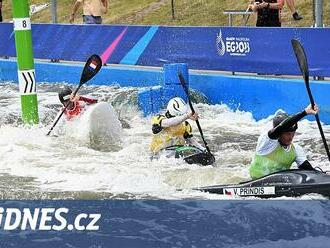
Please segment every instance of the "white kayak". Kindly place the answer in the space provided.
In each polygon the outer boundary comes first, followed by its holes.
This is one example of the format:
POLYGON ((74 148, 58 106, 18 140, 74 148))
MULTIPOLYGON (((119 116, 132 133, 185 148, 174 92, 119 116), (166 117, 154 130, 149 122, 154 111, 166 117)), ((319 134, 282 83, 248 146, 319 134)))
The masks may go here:
POLYGON ((69 136, 79 140, 86 143, 93 148, 97 149, 108 150, 112 150, 111 148, 119 146, 121 142, 122 132, 122 128, 118 116, 113 107, 109 104, 105 102, 100 102, 95 104, 89 105, 87 106, 85 111, 78 117, 71 121, 67 122, 66 127, 66 134, 69 136))

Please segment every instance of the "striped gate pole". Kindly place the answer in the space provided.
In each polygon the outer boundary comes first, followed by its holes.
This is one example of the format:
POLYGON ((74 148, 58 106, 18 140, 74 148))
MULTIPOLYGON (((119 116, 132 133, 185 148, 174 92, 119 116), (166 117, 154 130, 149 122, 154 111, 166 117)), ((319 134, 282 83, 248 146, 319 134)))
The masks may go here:
POLYGON ((21 102, 22 118, 24 124, 38 124, 39 120, 38 113, 38 106, 36 88, 36 83, 34 66, 33 53, 32 42, 31 23, 29 15, 29 5, 28 0, 12 0, 15 41, 17 59, 18 71, 19 89, 21 98, 21 102))

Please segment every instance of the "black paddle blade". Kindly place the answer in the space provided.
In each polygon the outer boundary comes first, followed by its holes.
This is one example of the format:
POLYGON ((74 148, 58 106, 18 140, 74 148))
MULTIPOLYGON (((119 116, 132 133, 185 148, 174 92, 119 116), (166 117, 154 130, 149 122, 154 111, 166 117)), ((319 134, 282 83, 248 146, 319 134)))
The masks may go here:
POLYGON ((291 41, 294 52, 296 56, 299 67, 306 83, 307 84, 309 84, 309 72, 307 60, 306 54, 304 50, 304 49, 299 41, 295 39, 292 39, 291 41))
POLYGON ((166 150, 175 149, 176 151, 175 157, 178 158, 182 157, 188 164, 198 164, 203 166, 210 165, 214 164, 215 160, 215 158, 211 153, 204 151, 203 151, 199 148, 192 146, 179 146, 175 147, 169 147, 170 149, 167 148, 166 150))
POLYGON ((81 74, 80 85, 81 85, 93 78, 98 72, 101 68, 102 66, 102 61, 101 59, 98 55, 94 54, 88 59, 84 67, 82 75, 81 74))
MULTIPOLYGON (((312 108, 314 108, 315 103, 314 100, 310 87, 309 82, 309 72, 307 58, 306 54, 301 44, 298 40, 293 39, 291 40, 292 46, 294 51, 302 74, 305 82, 305 84, 312 108)), ((330 153, 329 148, 326 141, 318 113, 315 116, 320 133, 329 161, 330 161, 330 153)))
POLYGON ((212 165, 214 164, 215 160, 215 158, 211 153, 207 152, 202 152, 204 153, 200 153, 189 156, 184 158, 185 162, 189 164, 198 164, 203 166, 212 165))
POLYGON ((307 58, 306 54, 303 47, 299 41, 294 39, 291 40, 291 41, 293 49, 297 59, 298 64, 304 79, 306 88, 309 96, 312 107, 314 108, 315 103, 313 98, 309 83, 309 72, 307 58))

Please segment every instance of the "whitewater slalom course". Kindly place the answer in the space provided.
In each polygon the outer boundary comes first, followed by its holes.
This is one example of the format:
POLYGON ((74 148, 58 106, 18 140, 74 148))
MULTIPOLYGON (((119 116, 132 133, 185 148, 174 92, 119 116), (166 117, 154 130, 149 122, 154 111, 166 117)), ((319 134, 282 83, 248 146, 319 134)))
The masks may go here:
MULTIPOLYGON (((41 124, 47 128, 59 107, 56 92, 63 83, 68 83, 75 87, 82 71, 82 62, 89 53, 99 53, 104 64, 99 74, 84 86, 82 93, 89 92, 94 96, 113 105, 122 121, 129 123, 129 129, 124 130, 124 138, 123 151, 118 151, 118 147, 113 147, 114 153, 103 153, 101 161, 118 160, 117 164, 131 168, 138 161, 142 160, 150 176, 154 173, 153 162, 149 161, 150 123, 151 115, 159 111, 171 96, 183 93, 176 74, 179 67, 191 89, 198 109, 202 114, 201 122, 209 144, 216 157, 215 166, 202 169, 194 166, 182 166, 182 162, 175 161, 176 166, 167 171, 167 166, 160 170, 159 182, 146 187, 138 184, 142 182, 136 179, 128 180, 136 183, 125 185, 119 181, 117 186, 112 179, 101 180, 99 185, 92 180, 90 188, 77 185, 77 189, 90 191, 117 192, 116 187, 129 198, 131 194, 149 194, 159 187, 160 191, 173 192, 165 195, 178 194, 175 189, 188 189, 218 184, 235 183, 248 179, 248 166, 253 153, 256 141, 262 127, 281 106, 288 112, 297 112, 309 102, 303 81, 299 78, 289 79, 282 79, 271 77, 243 76, 229 75, 213 71, 216 65, 216 69, 246 72, 277 73, 281 71, 290 74, 300 74, 293 55, 281 59, 281 64, 276 64, 284 45, 286 53, 293 54, 286 43, 277 44, 280 52, 268 56, 273 56, 275 66, 271 68, 267 65, 250 68, 250 63, 243 63, 245 59, 256 64, 264 59, 255 49, 260 41, 254 39, 254 35, 266 32, 272 35, 280 31, 276 29, 253 29, 249 35, 242 28, 204 28, 204 36, 199 36, 200 28, 129 26, 95 26, 57 25, 35 24, 33 31, 35 57, 39 59, 35 63, 38 81, 43 83, 39 85, 39 102, 41 110, 41 124), (186 43, 188 38, 199 41, 204 47, 192 46, 188 49, 186 43), (62 42, 52 43, 50 33, 63 37, 62 42), (103 37, 96 43, 88 43, 90 32, 94 37, 103 37), (132 139, 143 143, 135 148, 130 146, 132 141, 131 135, 137 136, 132 139), (180 177, 173 176, 181 170, 181 177, 187 177, 184 184, 180 177), (66 45, 65 40, 70 40, 70 50, 66 45), (167 186, 163 189, 164 184, 173 187, 170 191, 167 186), (172 36, 173 40, 163 38, 172 36), (204 51, 201 55, 197 50, 204 51), (237 43, 237 50, 233 49, 237 43), (191 54, 184 51, 191 50, 191 54)), ((15 84, 10 83, 17 80, 17 70, 13 45, 11 24, 0 24, 0 35, 8 38, 6 42, 0 44, 0 55, 7 58, 0 60, 0 77, 6 98, 2 103, 3 113, 2 124, 4 129, 18 129, 5 124, 20 123, 18 107, 10 102, 15 95, 15 84)), ((315 123, 305 120, 300 128, 301 132, 297 138, 302 140, 308 150, 317 164, 324 169, 326 162, 321 145, 313 145, 321 143, 316 131, 315 123)), ((323 122, 328 123, 330 119, 329 111, 330 101, 325 93, 329 87, 328 82, 318 81, 311 81, 314 96, 322 110, 320 114, 323 122)), ((317 60, 318 66, 316 70, 312 55, 310 75, 327 75, 326 66, 322 59, 317 60)), ((300 35, 309 41, 310 37, 305 29, 284 29, 284 37, 300 35)), ((75 195, 72 186, 66 187, 72 183, 68 178, 63 187, 56 183, 50 189, 56 192, 59 188, 68 189, 75 195)), ((169 159, 161 158, 156 164, 161 165, 169 163, 169 159)), ((45 179, 36 179, 40 181, 67 177, 63 175, 45 179)), ((86 144, 80 140, 71 140, 78 146, 86 144)), ((129 174, 134 177, 142 172, 132 170, 129 174)), ((60 138, 61 142, 68 142, 68 138, 60 138)), ((327 136, 330 129, 326 125, 325 132, 327 136)), ((323 35, 321 28, 315 35, 323 35)), ((163 193, 155 193, 157 197, 164 196, 163 193)), ((110 173, 119 177, 120 173, 110 173)), ((76 163, 86 164, 84 160, 76 163)), ((108 150, 100 147, 101 151, 108 150)), ((34 166, 39 166, 37 161, 34 166)), ((33 172, 32 179, 36 176, 33 172)), ((37 155, 36 161, 40 160, 37 155)))
MULTIPOLYGON (((284 79, 274 78, 231 76, 216 73, 212 71, 244 72, 266 74, 300 75, 290 43, 291 39, 297 37, 302 40, 309 56, 310 72, 311 76, 325 77, 329 75, 327 64, 328 55, 326 45, 328 41, 327 29, 288 28, 278 29, 272 29, 213 27, 199 28, 195 27, 127 26, 98 26, 33 24, 34 57, 45 61, 35 63, 38 71, 38 82, 62 82, 75 83, 80 74, 81 66, 65 61, 84 62, 91 53, 99 54, 104 63, 119 65, 115 66, 104 67, 96 79, 90 82, 97 85, 109 85, 114 84, 122 86, 145 87, 159 86, 165 83, 162 69, 166 64, 175 63, 186 63, 189 69, 204 70, 189 72, 189 84, 191 88, 203 93, 211 104, 225 103, 232 108, 251 112, 256 119, 266 118, 277 110, 279 106, 285 106, 287 112, 298 112, 306 102, 307 97, 302 79, 284 79), (322 39, 317 48, 311 45, 322 39), (132 68, 133 64, 144 68, 132 68), (53 63, 49 61, 64 61, 60 63, 53 63), (261 40, 256 38, 259 36, 266 37, 261 40), (278 42, 271 42, 275 36, 278 42), (66 46, 66 41, 70 41, 70 45, 66 46)), ((328 84, 323 81, 311 81, 314 95, 322 109, 321 116, 325 123, 330 123, 330 104, 328 98, 323 92, 327 92, 328 84)), ((15 56, 12 28, 12 24, 1 24, 0 33, 5 42, 0 44, 0 56, 10 58, 15 56)), ((17 81, 15 62, 10 60, 0 60, 1 66, 0 79, 7 81, 17 81)))
MULTIPOLYGON (((24 126, 21 118, 18 95, 17 74, 12 24, 0 24, 0 57, 0 129, 0 199, 48 199, 52 201, 42 201, 41 207, 67 208, 76 214, 82 209, 94 213, 102 213, 99 232, 78 231, 71 235, 69 225, 64 226, 64 232, 43 232, 23 230, 18 240, 13 234, 5 235, 1 242, 17 246, 23 241, 26 245, 47 243, 47 247, 57 247, 64 241, 69 245, 84 247, 94 246, 97 239, 100 247, 187 247, 193 245, 197 247, 266 247, 300 246, 307 243, 315 244, 327 242, 329 208, 323 195, 302 195, 298 200, 315 199, 322 201, 296 201, 284 196, 288 201, 198 201, 208 199, 232 199, 236 193, 220 195, 203 192, 194 189, 212 185, 236 184, 249 178, 248 169, 260 131, 271 123, 272 114, 281 107, 288 112, 297 112, 307 105, 308 99, 304 83, 300 78, 282 79, 275 77, 243 76, 229 75, 233 72, 300 75, 289 41, 297 37, 302 40, 310 57, 310 72, 312 76, 329 76, 327 64, 327 45, 329 38, 325 29, 251 29, 215 27, 100 26, 33 24, 33 34, 40 123, 31 127, 24 126), (157 112, 178 87, 175 80, 169 85, 167 73, 174 79, 172 67, 182 69, 197 111, 201 114, 200 122, 210 148, 216 159, 214 166, 189 165, 178 159, 161 157, 157 160, 150 159, 151 114, 157 112), (99 54, 105 64, 100 72, 81 89, 80 93, 92 96, 113 106, 123 126, 121 137, 122 142, 116 146, 92 147, 79 138, 68 135, 65 125, 59 125, 53 136, 45 136, 60 107, 57 92, 65 85, 77 88, 83 64, 91 54, 99 54), (314 39, 323 39, 319 46, 322 52, 313 46, 314 39), (274 228, 273 224, 286 227, 287 232, 274 228), (181 201, 149 201, 150 199, 187 200, 181 201), (54 199, 70 199, 90 201, 53 201, 54 199), (118 199, 131 201, 106 201, 102 199, 118 199), (277 37, 279 42, 271 43, 277 37), (90 199, 103 200, 94 202, 90 199)), ((329 165, 314 120, 301 120, 296 139, 305 149, 312 164, 327 170, 329 165)), ((315 99, 322 109, 320 116, 326 124, 330 123, 329 112, 328 82, 312 80, 311 85, 315 99)), ((20 206, 35 209, 41 205, 38 201, 19 201, 20 206)), ((330 126, 324 125, 325 137, 330 135, 330 126)), ((7 201, 3 206, 9 207, 16 202, 7 201)), ((197 129, 194 125, 194 135, 198 136, 197 129)), ((86 124, 79 122, 83 129, 86 124)))

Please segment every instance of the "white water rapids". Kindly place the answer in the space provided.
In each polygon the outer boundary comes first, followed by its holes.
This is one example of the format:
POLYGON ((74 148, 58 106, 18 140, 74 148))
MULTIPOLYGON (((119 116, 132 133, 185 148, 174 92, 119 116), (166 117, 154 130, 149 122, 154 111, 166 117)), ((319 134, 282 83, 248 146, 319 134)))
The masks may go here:
MULTIPOLYGON (((5 199, 73 198, 78 199, 122 198, 127 199, 145 198, 180 199, 194 198, 203 199, 217 199, 225 197, 195 191, 190 188, 219 184, 236 183, 249 179, 248 167, 254 152, 258 136, 269 120, 254 121, 251 113, 231 110, 225 105, 212 105, 197 103, 195 107, 201 116, 200 122, 209 145, 216 158, 216 165, 204 167, 186 164, 182 160, 162 158, 151 161, 149 157, 149 145, 151 137, 151 117, 143 117, 136 104, 137 89, 105 86, 84 86, 81 94, 90 95, 112 104, 122 119, 129 123, 130 128, 124 128, 122 148, 111 151, 101 151, 95 150, 65 135, 46 137, 45 135, 60 106, 57 95, 57 90, 64 84, 39 84, 38 92, 40 125, 30 128, 22 126, 20 120, 20 102, 17 84, 2 82, 0 86, 0 198, 5 199)), ((304 120, 299 123, 299 127, 295 140, 303 146, 312 164, 327 170, 329 165, 316 123, 304 120)), ((330 137, 330 126, 324 126, 325 136, 330 137)), ((194 134, 199 136, 197 126, 192 123, 194 134)))

